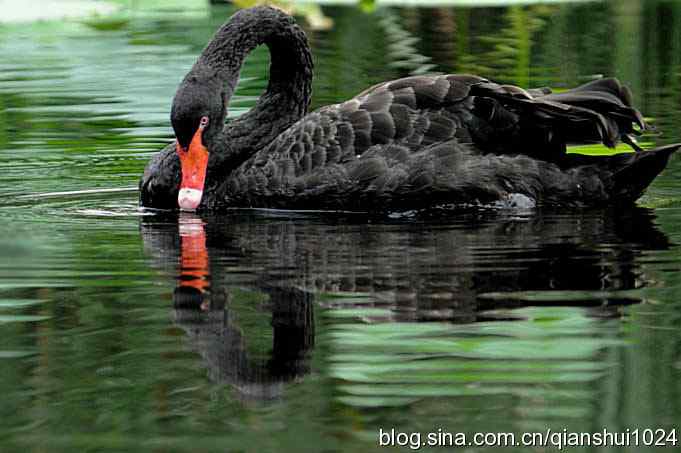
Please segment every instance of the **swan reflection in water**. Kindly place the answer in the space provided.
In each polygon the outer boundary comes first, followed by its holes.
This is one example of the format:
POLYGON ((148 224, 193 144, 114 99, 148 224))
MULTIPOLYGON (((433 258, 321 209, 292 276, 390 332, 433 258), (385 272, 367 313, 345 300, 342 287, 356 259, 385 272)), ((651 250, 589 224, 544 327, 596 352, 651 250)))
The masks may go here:
POLYGON ((207 234, 206 222, 197 216, 184 214, 174 223, 144 223, 142 229, 145 246, 155 257, 160 264, 179 263, 176 284, 173 294, 174 322, 185 331, 193 348, 202 355, 212 379, 217 382, 224 382, 235 386, 244 399, 271 399, 280 395, 284 383, 309 372, 307 356, 313 345, 314 337, 313 307, 310 294, 291 288, 269 286, 265 282, 255 286, 269 300, 258 308, 271 312, 272 343, 270 351, 252 351, 239 324, 239 314, 229 307, 233 297, 228 286, 219 280, 226 269, 215 263, 222 257, 229 257, 234 250, 207 247, 208 240, 220 243, 221 237, 207 234))
POLYGON ((639 259, 646 250, 666 250, 670 245, 666 235, 655 227, 653 211, 637 208, 619 211, 601 209, 566 213, 540 212, 520 216, 516 213, 478 212, 463 214, 453 219, 373 221, 361 218, 274 212, 235 211, 228 215, 201 218, 186 214, 144 219, 141 228, 146 251, 156 266, 177 277, 173 295, 175 323, 186 332, 190 345, 201 354, 212 380, 233 385, 244 399, 272 399, 280 395, 284 384, 310 372, 310 358, 315 336, 314 309, 381 307, 374 315, 363 316, 360 322, 394 322, 445 321, 453 323, 514 319, 506 309, 536 304, 573 305, 588 307, 589 315, 601 317, 620 316, 621 306, 642 301, 631 290, 651 285, 652 279, 639 259), (271 316, 270 327, 252 329, 254 311, 261 318, 271 316), (254 348, 248 335, 261 335, 263 330, 269 330, 266 343, 254 348))

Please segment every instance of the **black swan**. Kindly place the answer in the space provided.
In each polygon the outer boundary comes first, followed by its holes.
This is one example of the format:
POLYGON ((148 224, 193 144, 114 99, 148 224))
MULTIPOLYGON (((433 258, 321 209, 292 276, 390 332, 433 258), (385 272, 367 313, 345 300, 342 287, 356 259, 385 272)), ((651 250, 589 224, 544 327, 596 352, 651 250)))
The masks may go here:
POLYGON ((345 102, 328 106, 308 114, 313 66, 306 35, 290 16, 268 6, 237 11, 216 33, 180 85, 172 102, 171 121, 177 140, 152 158, 140 182, 140 204, 145 207, 173 209, 275 208, 383 212, 412 210, 444 205, 520 204, 574 206, 635 203, 681 143, 643 152, 632 137, 647 127, 640 113, 632 106, 630 91, 615 79, 601 79, 556 95, 547 89, 526 90, 513 86, 496 84, 474 75, 415 76, 378 84, 345 102), (250 111, 225 125, 227 107, 238 80, 241 66, 248 53, 262 43, 268 46, 271 57, 269 87, 250 111), (566 144, 601 143, 611 148, 622 140, 638 152, 602 157, 566 154, 566 144))

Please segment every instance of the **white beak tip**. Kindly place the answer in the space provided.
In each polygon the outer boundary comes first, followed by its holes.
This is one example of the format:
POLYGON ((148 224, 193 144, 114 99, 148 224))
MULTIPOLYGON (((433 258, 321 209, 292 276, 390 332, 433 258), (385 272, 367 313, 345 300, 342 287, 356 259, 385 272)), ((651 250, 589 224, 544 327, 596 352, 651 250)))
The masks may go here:
POLYGON ((183 188, 179 191, 178 198, 178 204, 181 210, 192 211, 196 210, 200 204, 202 197, 203 192, 200 190, 188 188, 183 188))

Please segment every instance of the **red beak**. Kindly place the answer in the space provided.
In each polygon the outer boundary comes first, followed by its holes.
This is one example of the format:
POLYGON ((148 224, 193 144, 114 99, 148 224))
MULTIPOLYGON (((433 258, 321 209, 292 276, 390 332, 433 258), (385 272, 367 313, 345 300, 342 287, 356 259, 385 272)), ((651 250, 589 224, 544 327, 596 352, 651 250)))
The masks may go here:
POLYGON ((207 149, 202 142, 202 134, 205 127, 202 123, 195 133, 190 143, 188 150, 186 150, 178 143, 176 144, 177 154, 180 156, 182 179, 178 196, 178 205, 183 210, 196 210, 200 204, 202 198, 206 176, 209 153, 207 149))

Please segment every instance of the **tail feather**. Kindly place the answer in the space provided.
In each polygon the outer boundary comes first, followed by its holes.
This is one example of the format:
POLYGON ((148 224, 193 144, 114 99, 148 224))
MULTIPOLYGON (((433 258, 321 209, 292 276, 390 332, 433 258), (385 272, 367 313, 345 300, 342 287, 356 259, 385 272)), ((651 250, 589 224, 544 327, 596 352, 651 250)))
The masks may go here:
POLYGON ((638 153, 620 154, 607 158, 608 162, 607 177, 611 185, 610 193, 613 201, 620 203, 626 203, 633 202, 641 196, 657 175, 664 170, 671 155, 681 148, 681 143, 656 148, 638 153))

